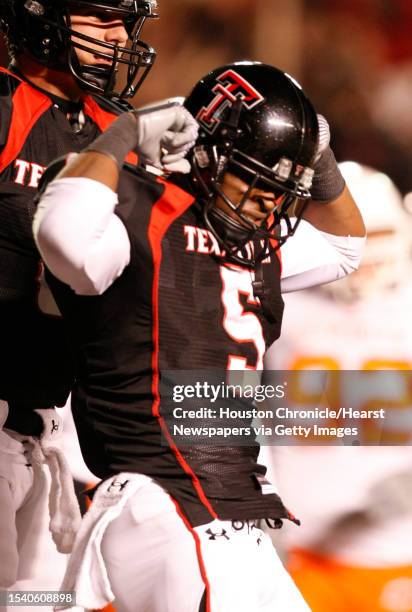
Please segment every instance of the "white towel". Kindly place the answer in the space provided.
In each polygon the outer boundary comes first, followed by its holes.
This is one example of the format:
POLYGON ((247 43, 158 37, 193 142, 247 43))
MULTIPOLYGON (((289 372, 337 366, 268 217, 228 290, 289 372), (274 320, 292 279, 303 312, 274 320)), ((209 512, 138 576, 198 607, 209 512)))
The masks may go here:
MULTIPOLYGON (((152 480, 148 477, 140 474, 123 472, 102 482, 95 493, 91 506, 83 518, 81 526, 76 538, 60 591, 76 591, 76 605, 88 609, 101 609, 115 599, 112 591, 101 551, 101 544, 104 533, 108 525, 121 514, 126 502, 143 486, 152 480)), ((54 610, 75 610, 76 607, 68 605, 57 605, 54 610)))
POLYGON ((8 559, 8 563, 2 562, 0 570, 0 586, 9 587, 17 581, 19 568, 23 565, 19 557, 19 541, 29 541, 20 531, 17 535, 15 514, 29 505, 34 514, 39 511, 40 498, 44 499, 48 489, 46 476, 44 470, 44 463, 48 465, 51 475, 51 484, 49 496, 50 530, 58 551, 66 554, 70 552, 77 532, 81 523, 81 515, 70 470, 63 454, 57 446, 62 430, 62 421, 56 410, 36 410, 42 418, 44 425, 44 432, 40 439, 23 435, 7 429, 1 429, 7 417, 8 411, 7 403, 0 401, 0 474, 2 485, 0 493, 2 505, 0 515, 0 560, 8 559))
POLYGON ((44 425, 44 431, 40 439, 29 438, 32 445, 31 458, 34 466, 41 466, 44 462, 48 465, 51 476, 51 484, 49 496, 50 530, 57 549, 61 553, 66 554, 71 552, 74 541, 81 524, 81 514, 74 487, 73 479, 67 462, 62 452, 56 445, 62 434, 62 421, 56 410, 44 409, 39 409, 35 411, 42 417, 44 425))
POLYGON ((61 450, 53 447, 44 448, 38 440, 31 438, 32 449, 30 455, 35 475, 38 468, 45 463, 49 466, 51 477, 51 483, 49 495, 49 507, 50 521, 49 526, 53 540, 59 553, 67 554, 71 552, 75 538, 81 524, 81 513, 76 495, 72 476, 66 460, 61 450))

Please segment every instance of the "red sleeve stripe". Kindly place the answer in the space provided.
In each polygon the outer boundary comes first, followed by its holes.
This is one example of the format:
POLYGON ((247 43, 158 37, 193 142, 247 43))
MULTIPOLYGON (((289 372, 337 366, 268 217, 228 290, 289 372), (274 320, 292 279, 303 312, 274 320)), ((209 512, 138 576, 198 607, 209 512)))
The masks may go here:
POLYGON ((159 299, 158 292, 160 268, 162 255, 161 241, 170 225, 193 203, 193 197, 174 185, 158 179, 166 186, 163 194, 153 207, 148 229, 148 237, 153 259, 154 271, 152 294, 153 324, 153 347, 152 368, 153 374, 152 389, 154 400, 152 411, 158 422, 164 436, 182 468, 191 478, 198 497, 213 518, 219 518, 206 496, 196 475, 180 453, 170 434, 166 424, 160 412, 159 373, 159 312, 158 305, 159 299))

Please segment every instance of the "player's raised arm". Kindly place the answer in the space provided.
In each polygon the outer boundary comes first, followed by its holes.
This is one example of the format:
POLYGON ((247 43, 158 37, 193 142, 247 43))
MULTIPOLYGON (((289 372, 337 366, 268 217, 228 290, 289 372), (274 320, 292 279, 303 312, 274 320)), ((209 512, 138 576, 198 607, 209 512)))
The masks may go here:
POLYGON ((296 234, 282 248, 282 279, 281 284, 283 292, 295 291, 338 280, 357 269, 360 263, 366 236, 366 229, 360 212, 345 182, 329 144, 330 138, 329 125, 322 115, 318 115, 319 129, 318 159, 314 166, 314 174, 311 189, 311 200, 307 203, 302 216, 302 222, 296 234))
POLYGON ((39 249, 48 267, 59 279, 68 284, 79 294, 92 295, 104 292, 122 272, 129 261, 130 251, 129 240, 122 221, 113 213, 118 202, 116 193, 119 171, 128 152, 135 149, 142 160, 163 170, 186 172, 191 168, 184 156, 195 141, 197 133, 197 124, 188 111, 179 105, 174 103, 139 111, 122 114, 105 133, 101 135, 81 154, 70 161, 46 189, 40 200, 33 226, 34 235, 39 249))
POLYGON ((313 181, 311 189, 312 198, 305 210, 303 217, 319 230, 340 236, 363 237, 367 233, 359 210, 347 186, 338 166, 334 155, 329 145, 330 137, 329 125, 323 115, 318 115, 319 129, 319 158, 315 164, 313 181))
POLYGON ((64 168, 57 178, 80 177, 87 178, 98 181, 112 190, 116 190, 119 171, 127 154, 133 150, 138 151, 141 162, 148 163, 161 170, 170 171, 189 172, 190 168, 189 163, 183 158, 194 143, 197 135, 197 124, 188 111, 178 103, 170 102, 161 105, 122 114, 105 133, 100 135, 88 148, 73 161, 64 168))

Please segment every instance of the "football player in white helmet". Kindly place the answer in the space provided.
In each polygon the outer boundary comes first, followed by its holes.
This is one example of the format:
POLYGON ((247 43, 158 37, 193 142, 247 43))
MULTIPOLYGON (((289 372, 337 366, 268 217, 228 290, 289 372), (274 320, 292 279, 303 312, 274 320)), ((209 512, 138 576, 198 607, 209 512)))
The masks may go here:
POLYGON ((399 285, 409 276, 411 261, 412 243, 411 239, 412 219, 403 207, 402 195, 388 176, 369 167, 348 161, 340 164, 341 172, 350 186, 353 195, 359 205, 368 230, 368 238, 361 266, 357 271, 340 282, 324 285, 322 289, 330 292, 338 298, 349 301, 367 298, 383 290, 390 289, 399 285))
MULTIPOLYGON (((342 280, 315 289, 284 296, 286 305, 282 336, 267 354, 265 365, 268 370, 338 370, 340 389, 344 389, 351 374, 342 370, 392 370, 384 375, 393 376, 396 385, 382 385, 382 372, 374 374, 365 401, 377 402, 385 393, 387 416, 391 429, 386 431, 382 446, 266 446, 261 454, 275 474, 281 496, 302 520, 301 528, 283 528, 281 542, 288 561, 288 568, 313 612, 382 611, 399 612, 412 610, 412 467, 410 409, 412 402, 408 371, 412 370, 412 327, 410 323, 412 304, 412 284, 410 280, 411 220, 402 205, 402 197, 388 176, 353 162, 345 162, 340 168, 363 215, 368 232, 368 238, 364 256, 358 271, 342 280), (301 313, 310 313, 310 326, 301 313)), ((337 399, 345 407, 345 397, 337 399)), ((296 384, 302 384, 303 372, 296 384)), ((302 400, 298 407, 306 408, 302 400)))

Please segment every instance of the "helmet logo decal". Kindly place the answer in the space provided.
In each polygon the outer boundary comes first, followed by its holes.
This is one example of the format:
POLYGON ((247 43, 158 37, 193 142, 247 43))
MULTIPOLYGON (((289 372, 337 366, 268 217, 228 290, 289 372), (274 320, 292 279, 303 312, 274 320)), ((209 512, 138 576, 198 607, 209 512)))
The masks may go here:
POLYGON ((239 97, 242 101, 242 105, 249 109, 253 108, 260 103, 264 101, 264 97, 245 79, 232 69, 228 69, 217 77, 217 84, 213 87, 212 91, 215 95, 209 105, 201 108, 196 117, 197 120, 200 124, 209 134, 213 134, 219 123, 217 118, 226 107, 231 106, 239 97))
POLYGON ((25 3, 24 7, 28 10, 28 12, 35 16, 40 16, 44 15, 45 11, 43 5, 35 0, 29 0, 25 3))

